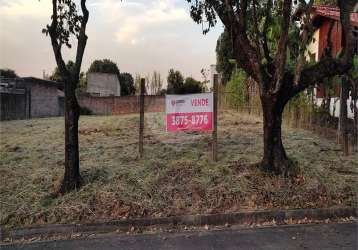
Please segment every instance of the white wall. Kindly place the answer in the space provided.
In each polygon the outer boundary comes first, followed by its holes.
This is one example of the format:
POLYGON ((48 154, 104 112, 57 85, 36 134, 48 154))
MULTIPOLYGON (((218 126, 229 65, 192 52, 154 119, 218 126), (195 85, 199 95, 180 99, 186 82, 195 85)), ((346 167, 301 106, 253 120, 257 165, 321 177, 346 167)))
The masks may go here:
MULTIPOLYGON (((335 98, 331 98, 330 105, 330 113, 332 116, 339 117, 340 107, 340 101, 338 96, 336 103, 337 104, 334 104, 335 102, 335 98), (335 105, 335 111, 333 115, 334 106, 335 105)), ((352 101, 351 97, 347 100, 348 116, 349 118, 353 118, 354 116, 354 115, 350 107, 352 101)), ((317 106, 320 106, 322 104, 323 98, 316 98, 315 102, 317 106)), ((358 109, 358 105, 357 103, 357 107, 358 109)))
POLYGON ((89 73, 87 76, 87 92, 90 93, 94 94, 98 94, 101 96, 120 96, 120 83, 118 78, 116 74, 98 73, 89 73))
POLYGON ((320 29, 316 30, 313 36, 313 38, 311 42, 307 47, 305 54, 306 60, 309 61, 310 61, 311 58, 310 57, 308 51, 312 54, 315 54, 315 61, 318 62, 319 58, 319 30, 320 29))

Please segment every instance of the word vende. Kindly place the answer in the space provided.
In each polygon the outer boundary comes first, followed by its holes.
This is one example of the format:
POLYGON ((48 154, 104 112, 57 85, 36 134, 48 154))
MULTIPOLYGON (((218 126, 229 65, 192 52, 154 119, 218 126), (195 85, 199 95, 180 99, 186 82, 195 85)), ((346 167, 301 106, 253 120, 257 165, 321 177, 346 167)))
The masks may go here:
POLYGON ((201 94, 179 95, 166 95, 166 129, 168 132, 189 131, 211 131, 213 128, 213 93, 203 93, 201 94))

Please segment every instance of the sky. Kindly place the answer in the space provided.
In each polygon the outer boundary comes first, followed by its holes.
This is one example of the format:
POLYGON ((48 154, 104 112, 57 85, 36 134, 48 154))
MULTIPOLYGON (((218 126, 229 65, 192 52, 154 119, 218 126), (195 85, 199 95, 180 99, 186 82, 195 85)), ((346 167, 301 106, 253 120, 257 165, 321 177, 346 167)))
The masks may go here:
MULTIPOLYGON (((87 4, 90 12, 90 16, 87 28, 88 41, 81 70, 85 72, 93 60, 107 58, 117 63, 121 72, 128 72, 134 75, 137 73, 143 76, 156 70, 160 72, 165 79, 170 68, 178 69, 186 76, 192 76, 201 80, 201 68, 209 69, 210 64, 215 64, 215 51, 216 41, 223 29, 220 23, 206 35, 202 35, 202 26, 193 22, 189 14, 189 5, 185 0, 88 0, 87 4)), ((51 0, 0 0, 0 68, 10 68, 15 70, 19 76, 29 76, 42 77, 44 71, 48 74, 52 72, 56 65, 49 38, 40 32, 50 21, 51 11, 51 0)), ((75 49, 64 51, 65 60, 74 59, 75 49)))

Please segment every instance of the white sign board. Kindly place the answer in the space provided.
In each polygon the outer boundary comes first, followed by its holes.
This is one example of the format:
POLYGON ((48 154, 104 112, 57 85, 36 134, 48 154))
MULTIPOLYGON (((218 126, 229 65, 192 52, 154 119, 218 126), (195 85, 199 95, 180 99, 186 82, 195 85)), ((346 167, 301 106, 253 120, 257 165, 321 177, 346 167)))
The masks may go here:
POLYGON ((166 95, 166 129, 168 132, 189 131, 211 131, 213 128, 213 93, 202 93, 200 94, 178 95, 166 95))

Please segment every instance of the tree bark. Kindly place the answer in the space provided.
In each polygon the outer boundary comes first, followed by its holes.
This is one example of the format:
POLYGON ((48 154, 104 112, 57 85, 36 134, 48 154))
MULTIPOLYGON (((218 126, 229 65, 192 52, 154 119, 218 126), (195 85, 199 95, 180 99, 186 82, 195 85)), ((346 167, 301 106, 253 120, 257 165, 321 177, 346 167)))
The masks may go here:
POLYGON ((65 171, 63 180, 60 188, 58 193, 65 193, 75 189, 79 188, 82 182, 79 169, 79 154, 78 131, 79 107, 75 93, 75 86, 77 85, 71 82, 67 82, 65 85, 65 171))
POLYGON ((276 102, 276 97, 272 96, 270 97, 261 98, 262 102, 263 114, 264 138, 264 155, 261 164, 262 169, 268 172, 275 173, 273 174, 287 176, 289 171, 290 163, 283 146, 281 129, 282 125, 282 116, 284 108, 284 103, 276 102))
POLYGON ((349 87, 348 82, 346 76, 343 76, 342 79, 341 91, 340 104, 340 108, 339 123, 340 133, 342 140, 342 148, 345 156, 349 155, 348 142, 348 115, 347 100, 349 97, 349 87))

